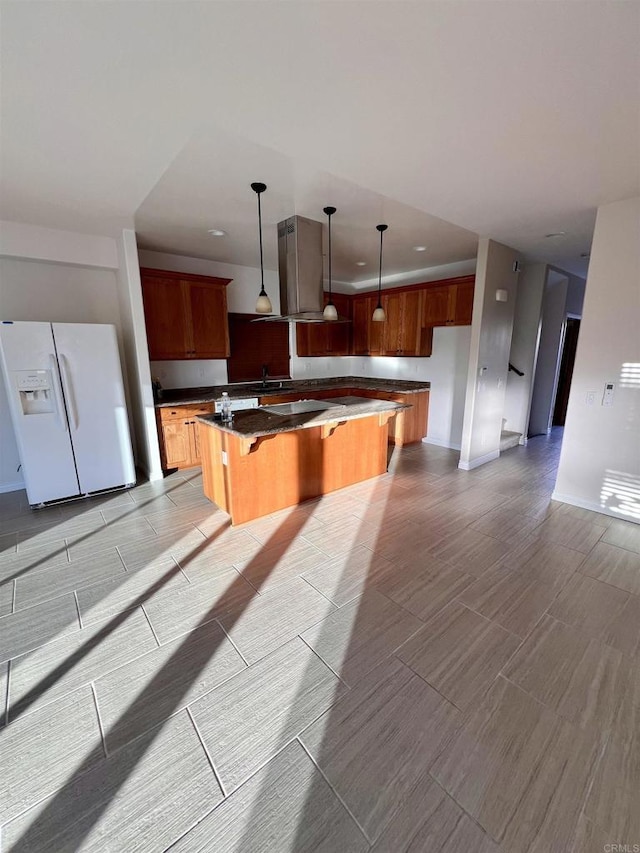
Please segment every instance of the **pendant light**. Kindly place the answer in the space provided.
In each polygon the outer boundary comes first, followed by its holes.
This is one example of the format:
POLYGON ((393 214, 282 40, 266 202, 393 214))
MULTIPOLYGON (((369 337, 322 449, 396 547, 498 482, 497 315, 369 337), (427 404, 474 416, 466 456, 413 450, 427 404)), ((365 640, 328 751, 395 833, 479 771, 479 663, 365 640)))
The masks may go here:
POLYGON ((332 206, 323 207, 323 212, 327 215, 328 219, 328 272, 329 294, 329 299, 327 304, 324 308, 323 315, 324 320, 331 321, 336 321, 338 318, 337 310, 332 299, 332 260, 331 237, 331 216, 336 212, 336 208, 332 206))
POLYGON ((267 188, 265 184, 260 182, 251 183, 252 190, 257 193, 258 201, 258 214, 259 234, 260 256, 261 288, 257 301, 255 309, 256 313, 263 314, 271 314, 273 311, 271 302, 265 290, 264 281, 263 248, 262 234, 261 203, 260 196, 267 188))
POLYGON ((381 286, 382 264, 382 257, 383 235, 384 231, 389 227, 385 224, 380 224, 375 227, 380 232, 380 245, 379 268, 378 300, 378 302, 372 316, 372 321, 377 322, 384 322, 386 318, 385 312, 381 302, 381 286))

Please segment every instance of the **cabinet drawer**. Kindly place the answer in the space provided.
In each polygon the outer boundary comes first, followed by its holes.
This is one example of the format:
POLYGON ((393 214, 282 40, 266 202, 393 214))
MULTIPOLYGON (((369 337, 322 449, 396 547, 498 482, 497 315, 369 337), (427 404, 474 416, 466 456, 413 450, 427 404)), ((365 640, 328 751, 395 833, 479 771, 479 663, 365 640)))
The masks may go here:
POLYGON ((163 407, 159 409, 161 422, 164 423, 168 421, 192 419, 200 415, 211 414, 214 410, 214 402, 209 403, 179 406, 173 407, 163 407))

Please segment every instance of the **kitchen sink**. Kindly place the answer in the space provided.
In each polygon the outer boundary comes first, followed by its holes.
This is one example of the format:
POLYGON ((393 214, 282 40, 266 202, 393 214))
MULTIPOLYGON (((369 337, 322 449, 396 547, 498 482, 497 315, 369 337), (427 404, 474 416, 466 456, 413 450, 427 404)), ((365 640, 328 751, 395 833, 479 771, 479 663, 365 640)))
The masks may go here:
POLYGON ((323 411, 341 406, 341 404, 337 404, 330 401, 309 399, 279 404, 261 406, 261 409, 270 413, 283 416, 319 411, 323 411))

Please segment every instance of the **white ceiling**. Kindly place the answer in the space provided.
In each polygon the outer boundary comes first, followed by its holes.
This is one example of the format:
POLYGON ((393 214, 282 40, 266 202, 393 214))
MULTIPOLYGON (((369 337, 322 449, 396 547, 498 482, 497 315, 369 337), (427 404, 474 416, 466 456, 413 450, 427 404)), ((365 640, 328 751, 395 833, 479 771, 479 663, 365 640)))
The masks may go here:
POLYGON ((331 203, 339 209, 333 220, 335 276, 355 284, 376 276, 378 241, 375 225, 385 220, 385 273, 396 273, 474 257, 477 236, 491 236, 526 255, 584 275, 597 205, 640 194, 640 4, 633 2, 475 0, 436 2, 274 2, 58 2, 2 2, 2 81, 1 216, 10 220, 103 234, 134 222, 142 246, 255 266, 257 262, 256 196, 248 187, 256 179, 269 185, 263 199, 267 267, 275 268, 275 223, 293 213, 323 220, 322 207, 331 203), (229 236, 216 239, 205 234, 209 227, 222 227, 229 236), (563 238, 545 239, 545 233, 565 231, 563 238), (424 254, 411 250, 418 243, 428 246, 424 254))

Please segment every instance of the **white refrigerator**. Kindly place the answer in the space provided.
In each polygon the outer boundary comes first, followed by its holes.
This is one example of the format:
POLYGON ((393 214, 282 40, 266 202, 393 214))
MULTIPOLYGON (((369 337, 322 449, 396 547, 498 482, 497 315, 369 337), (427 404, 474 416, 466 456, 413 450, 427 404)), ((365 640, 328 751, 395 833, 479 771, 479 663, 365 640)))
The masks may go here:
POLYGON ((33 506, 54 500, 84 495, 116 487, 134 485, 135 473, 120 362, 115 329, 113 325, 64 323, 1 321, 0 326, 0 354, 7 393, 29 503, 33 506))

